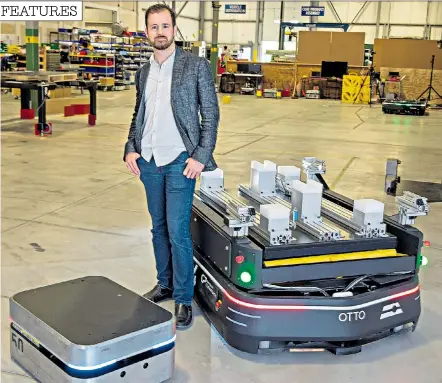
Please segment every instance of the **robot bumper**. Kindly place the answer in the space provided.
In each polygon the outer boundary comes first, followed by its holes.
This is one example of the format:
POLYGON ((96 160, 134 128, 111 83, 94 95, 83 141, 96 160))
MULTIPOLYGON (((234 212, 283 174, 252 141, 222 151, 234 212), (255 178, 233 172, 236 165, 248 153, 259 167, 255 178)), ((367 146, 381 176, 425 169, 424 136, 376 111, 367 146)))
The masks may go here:
POLYGON ((418 278, 393 288, 385 288, 373 293, 363 294, 357 297, 335 298, 279 298, 257 297, 240 290, 226 279, 222 277, 201 258, 197 255, 196 260, 198 267, 196 282, 196 292, 197 302, 229 345, 237 349, 251 353, 257 353, 275 351, 322 351, 326 350, 339 354, 349 354, 360 352, 363 345, 405 331, 413 331, 417 324, 420 314, 420 295, 418 278))

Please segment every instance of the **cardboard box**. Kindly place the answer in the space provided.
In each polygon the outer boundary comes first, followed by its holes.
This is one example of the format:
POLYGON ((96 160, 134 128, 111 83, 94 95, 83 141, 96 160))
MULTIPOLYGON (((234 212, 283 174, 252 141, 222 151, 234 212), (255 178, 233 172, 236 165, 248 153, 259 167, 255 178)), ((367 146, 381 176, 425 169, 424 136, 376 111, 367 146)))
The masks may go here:
POLYGON ((46 112, 49 116, 49 114, 64 114, 64 110, 65 106, 68 106, 76 104, 89 104, 89 95, 81 95, 79 96, 50 99, 46 100, 46 112))
POLYGON ((114 86, 115 84, 115 79, 112 77, 100 77, 100 85, 103 86, 114 86))

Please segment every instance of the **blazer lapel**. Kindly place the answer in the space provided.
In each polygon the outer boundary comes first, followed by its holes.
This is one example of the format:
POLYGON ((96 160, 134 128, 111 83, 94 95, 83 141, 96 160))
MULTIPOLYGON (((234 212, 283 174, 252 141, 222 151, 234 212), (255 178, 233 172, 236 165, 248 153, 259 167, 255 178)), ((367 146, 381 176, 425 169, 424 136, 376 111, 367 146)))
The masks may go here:
POLYGON ((145 90, 146 88, 146 84, 150 68, 150 64, 151 63, 147 62, 141 71, 139 81, 139 85, 141 88, 141 92, 142 100, 144 97, 145 90))
POLYGON ((185 57, 181 48, 180 47, 176 47, 175 57, 172 76, 172 90, 181 83, 186 58, 185 57))

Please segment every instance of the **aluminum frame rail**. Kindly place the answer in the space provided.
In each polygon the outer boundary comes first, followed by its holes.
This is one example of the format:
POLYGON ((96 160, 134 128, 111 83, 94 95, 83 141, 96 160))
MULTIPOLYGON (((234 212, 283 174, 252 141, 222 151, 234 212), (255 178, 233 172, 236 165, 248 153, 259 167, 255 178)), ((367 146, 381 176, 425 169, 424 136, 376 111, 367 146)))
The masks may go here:
POLYGON ((352 216, 353 216, 351 211, 330 201, 323 199, 322 202, 321 211, 328 217, 356 231, 357 232, 361 232, 361 227, 357 224, 352 221, 352 216))
POLYGON ((260 213, 256 212, 254 208, 239 200, 224 190, 216 191, 209 191, 202 189, 200 189, 204 202, 208 203, 207 198, 215 204, 227 214, 226 221, 232 229, 230 233, 234 237, 247 236, 249 228, 255 233, 271 244, 270 235, 259 227, 260 217, 260 213), (248 222, 244 222, 244 221, 238 212, 244 209, 253 209, 253 218, 248 222), (235 227, 240 227, 243 229, 235 230, 235 227), (229 216, 236 217, 233 221, 229 216), (242 224, 235 223, 240 220, 242 224))
MULTIPOLYGON (((335 203, 328 200, 322 199, 321 206, 321 213, 326 217, 330 219, 340 223, 349 228, 355 231, 355 234, 361 237, 370 238, 384 236, 380 231, 370 230, 370 228, 361 226, 356 223, 352 220, 353 216, 353 212, 335 203)), ((277 182, 277 186, 279 190, 289 196, 291 195, 291 188, 287 186, 281 187, 277 182)), ((289 203, 287 201, 283 200, 284 202, 289 203)))
MULTIPOLYGON (((317 222, 319 223, 297 221, 290 219, 293 229, 297 226, 304 231, 312 235, 316 238, 322 241, 326 241, 339 240, 342 238, 340 233, 340 229, 332 224, 324 222, 317 222)), ((244 185, 240 184, 239 187, 239 191, 245 194, 259 203, 264 204, 280 204, 291 209, 292 209, 291 203, 282 198, 278 196, 261 196, 257 194, 250 190, 250 188, 244 185)))
POLYGON ((385 229, 380 230, 379 225, 370 227, 369 225, 365 226, 361 226, 353 221, 353 212, 332 202, 323 199, 321 209, 325 216, 337 221, 346 226, 354 230, 357 236, 367 238, 371 238, 386 237, 385 229))

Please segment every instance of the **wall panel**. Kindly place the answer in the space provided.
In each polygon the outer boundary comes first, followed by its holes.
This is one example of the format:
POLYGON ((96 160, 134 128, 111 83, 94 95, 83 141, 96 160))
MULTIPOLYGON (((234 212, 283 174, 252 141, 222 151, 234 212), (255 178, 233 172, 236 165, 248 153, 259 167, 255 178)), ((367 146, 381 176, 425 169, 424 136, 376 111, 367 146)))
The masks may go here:
POLYGON ((422 39, 422 38, 424 34, 424 27, 414 26, 391 26, 389 38, 413 38, 422 39))
POLYGON ((275 20, 279 19, 279 4, 274 2, 267 2, 267 0, 264 4, 264 9, 263 32, 263 41, 278 41, 279 37, 279 24, 275 24, 275 20))
POLYGON ((94 22, 98 21, 103 22, 109 22, 109 23, 113 21, 113 11, 109 10, 92 8, 86 8, 83 12, 83 21, 86 22, 94 22))
POLYGON ((436 56, 435 63, 435 69, 442 69, 442 50, 437 48, 437 43, 433 40, 392 39, 376 39, 374 48, 376 52, 374 59, 374 64, 377 70, 382 67, 410 68, 421 69, 430 69, 431 65, 430 61, 433 54, 436 56), (419 54, 413 54, 417 52, 419 54))
POLYGON ((124 27, 128 27, 130 31, 136 31, 137 29, 137 20, 136 13, 132 11, 125 9, 121 8, 119 12, 119 20, 123 22, 122 23, 124 27))
POLYGON ((117 2, 114 2, 114 5, 118 4, 120 8, 121 9, 128 10, 134 12, 136 11, 136 1, 121 1, 117 2))
MULTIPOLYGON (((177 25, 185 40, 190 41, 194 41, 198 40, 199 30, 199 25, 198 21, 193 20, 179 17, 177 20, 177 25)), ((177 34, 177 39, 181 40, 180 36, 178 35, 177 34)))
MULTIPOLYGON (((363 26, 355 25, 349 30, 352 32, 363 32, 365 35, 365 44, 373 44, 376 37, 375 35, 376 33, 376 26, 363 26)), ((382 35, 382 28, 380 28, 379 35, 382 35)))
POLYGON ((427 6, 427 2, 392 2, 391 4, 390 23, 398 23, 405 24, 403 23, 411 24, 415 24, 419 23, 424 24, 426 20, 427 6))
POLYGON ((314 64, 319 64, 323 61, 345 61, 352 65, 363 65, 364 51, 364 33, 358 32, 336 32, 306 31, 299 33, 298 46, 298 54, 297 59, 299 63, 314 64))
POLYGON ((442 27, 432 27, 431 30, 431 39, 434 40, 442 40, 442 27))
POLYGON ((429 22, 432 24, 441 24, 442 22, 442 2, 438 1, 435 1, 431 3, 431 5, 429 17, 429 22))
MULTIPOLYGON (((219 23, 218 40, 219 44, 247 44, 251 41, 253 42, 255 38, 255 23, 248 22, 244 23, 221 22, 219 23)), ((212 34, 212 22, 204 22, 204 32, 205 40, 209 43, 211 42, 212 34)))
MULTIPOLYGON (((195 1, 189 1, 186 5, 182 11, 180 15, 182 16, 195 17, 199 17, 199 2, 195 1)), ((176 2, 176 12, 178 13, 181 9, 185 2, 176 2)))

